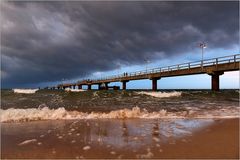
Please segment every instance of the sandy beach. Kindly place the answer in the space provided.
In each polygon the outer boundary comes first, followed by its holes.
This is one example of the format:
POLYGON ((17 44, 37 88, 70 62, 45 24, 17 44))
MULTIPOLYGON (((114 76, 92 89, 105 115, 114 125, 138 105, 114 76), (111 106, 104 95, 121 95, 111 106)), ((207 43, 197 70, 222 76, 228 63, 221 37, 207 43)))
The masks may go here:
POLYGON ((64 158, 78 159, 85 158, 100 158, 104 159, 109 158, 129 158, 133 159, 138 158, 189 158, 230 159, 239 159, 239 119, 220 119, 216 120, 206 119, 197 119, 193 120, 189 119, 181 120, 182 119, 160 120, 128 119, 126 120, 112 119, 106 120, 73 120, 25 122, 17 123, 2 123, 2 159, 39 158, 64 158))
POLYGON ((203 130, 194 133, 193 136, 187 138, 191 143, 186 143, 181 140, 177 140, 175 145, 169 145, 163 146, 164 150, 160 158, 197 158, 206 159, 204 158, 211 159, 239 159, 239 119, 229 119, 225 120, 216 120, 214 124, 208 127, 203 130))

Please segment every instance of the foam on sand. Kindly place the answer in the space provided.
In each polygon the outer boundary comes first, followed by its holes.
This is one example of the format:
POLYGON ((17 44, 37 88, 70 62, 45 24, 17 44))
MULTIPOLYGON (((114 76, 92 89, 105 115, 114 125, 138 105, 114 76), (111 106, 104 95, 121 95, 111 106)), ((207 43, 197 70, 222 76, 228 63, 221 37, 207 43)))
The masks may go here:
POLYGON ((168 112, 162 109, 158 111, 153 112, 149 112, 145 109, 140 110, 140 107, 134 107, 131 109, 123 109, 112 111, 107 113, 97 112, 88 113, 75 111, 68 111, 63 108, 53 109, 49 109, 50 108, 46 107, 41 108, 19 109, 10 108, 6 110, 0 109, 0 122, 18 122, 38 120, 47 120, 70 119, 116 119, 137 118, 154 119, 159 118, 163 119, 178 118, 239 118, 239 109, 235 107, 232 108, 230 107, 224 111, 218 109, 216 110, 211 110, 203 112, 202 110, 197 111, 193 112, 187 111, 172 112, 168 112))
POLYGON ((26 140, 18 144, 20 146, 25 145, 31 143, 37 142, 37 140, 36 139, 32 139, 30 140, 26 140))
POLYGON ((90 146, 87 146, 83 147, 83 151, 84 149, 85 151, 91 149, 91 147, 90 146))
POLYGON ((172 97, 176 96, 175 97, 181 96, 182 92, 172 91, 174 92, 152 92, 140 91, 142 92, 137 92, 137 94, 142 94, 143 96, 143 94, 159 98, 172 97))
POLYGON ((80 89, 76 89, 66 88, 65 91, 74 92, 81 92, 86 90, 80 89))
POLYGON ((19 93, 28 94, 32 94, 36 92, 37 91, 39 90, 37 89, 13 89, 14 93, 19 93))

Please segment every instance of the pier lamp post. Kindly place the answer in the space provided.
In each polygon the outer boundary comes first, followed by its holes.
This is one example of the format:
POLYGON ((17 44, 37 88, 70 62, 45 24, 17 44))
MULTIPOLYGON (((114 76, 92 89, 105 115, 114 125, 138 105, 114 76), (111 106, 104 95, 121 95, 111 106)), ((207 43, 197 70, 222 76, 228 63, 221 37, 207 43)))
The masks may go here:
POLYGON ((204 50, 207 46, 205 42, 201 42, 199 45, 200 49, 201 47, 202 53, 202 57, 201 66, 203 69, 203 58, 204 50))

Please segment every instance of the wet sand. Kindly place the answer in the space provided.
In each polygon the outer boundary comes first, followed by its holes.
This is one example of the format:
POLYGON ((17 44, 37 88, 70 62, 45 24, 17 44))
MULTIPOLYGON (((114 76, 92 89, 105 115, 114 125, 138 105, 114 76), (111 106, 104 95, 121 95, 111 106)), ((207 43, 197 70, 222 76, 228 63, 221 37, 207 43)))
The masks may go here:
POLYGON ((200 131, 195 133, 190 137, 186 137, 189 141, 189 143, 185 143, 185 142, 181 140, 177 140, 175 145, 169 145, 163 146, 164 150, 163 154, 160 156, 163 158, 201 158, 206 159, 204 158, 213 159, 239 159, 239 119, 230 119, 226 120, 216 120, 214 124, 200 131))
POLYGON ((17 159, 22 158, 36 158, 40 159, 45 158, 94 158, 180 158, 210 158, 225 159, 230 158, 235 159, 239 159, 239 119, 221 119, 217 120, 205 119, 147 119, 128 119, 124 120, 114 119, 100 120, 78 120, 42 121, 15 123, 2 123, 1 144, 1 158, 13 158, 17 159))

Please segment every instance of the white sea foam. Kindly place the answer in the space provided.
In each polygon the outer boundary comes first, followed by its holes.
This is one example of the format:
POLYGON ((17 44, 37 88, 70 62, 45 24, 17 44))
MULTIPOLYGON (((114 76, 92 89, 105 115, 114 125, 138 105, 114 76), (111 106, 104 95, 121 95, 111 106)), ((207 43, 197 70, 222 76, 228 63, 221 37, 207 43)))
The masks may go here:
POLYGON ((153 112, 149 112, 144 109, 142 110, 138 107, 134 107, 131 109, 124 109, 112 111, 108 113, 97 112, 87 113, 75 111, 68 111, 63 108, 53 109, 49 109, 47 106, 42 108, 20 109, 13 109, 13 108, 5 110, 0 109, 0 122, 20 122, 24 121, 43 120, 47 120, 70 119, 109 119, 140 118, 150 119, 159 118, 163 118, 161 119, 168 118, 166 119, 175 118, 173 119, 180 118, 239 118, 239 109, 235 107, 230 107, 224 111, 215 110, 211 110, 203 112, 202 110, 187 113, 186 111, 178 112, 168 112, 165 110, 161 110, 153 112))
POLYGON ((154 155, 151 151, 150 147, 149 149, 148 147, 147 152, 146 154, 142 154, 136 155, 137 158, 144 159, 151 159, 154 155))
POLYGON ((25 145, 31 143, 37 142, 37 140, 36 139, 32 139, 30 140, 26 140, 18 144, 20 146, 25 145))
POLYGON ((86 90, 80 89, 76 89, 66 88, 65 91, 76 92, 82 92, 86 90))
POLYGON ((90 146, 86 146, 82 148, 84 149, 82 150, 88 150, 92 148, 90 146))
POLYGON ((35 92, 39 90, 37 89, 13 89, 14 93, 18 93, 31 94, 35 93, 35 92))
POLYGON ((150 92, 140 91, 142 92, 137 92, 137 94, 143 94, 159 98, 172 97, 177 96, 175 97, 181 96, 182 92, 172 91, 174 92, 150 92))

